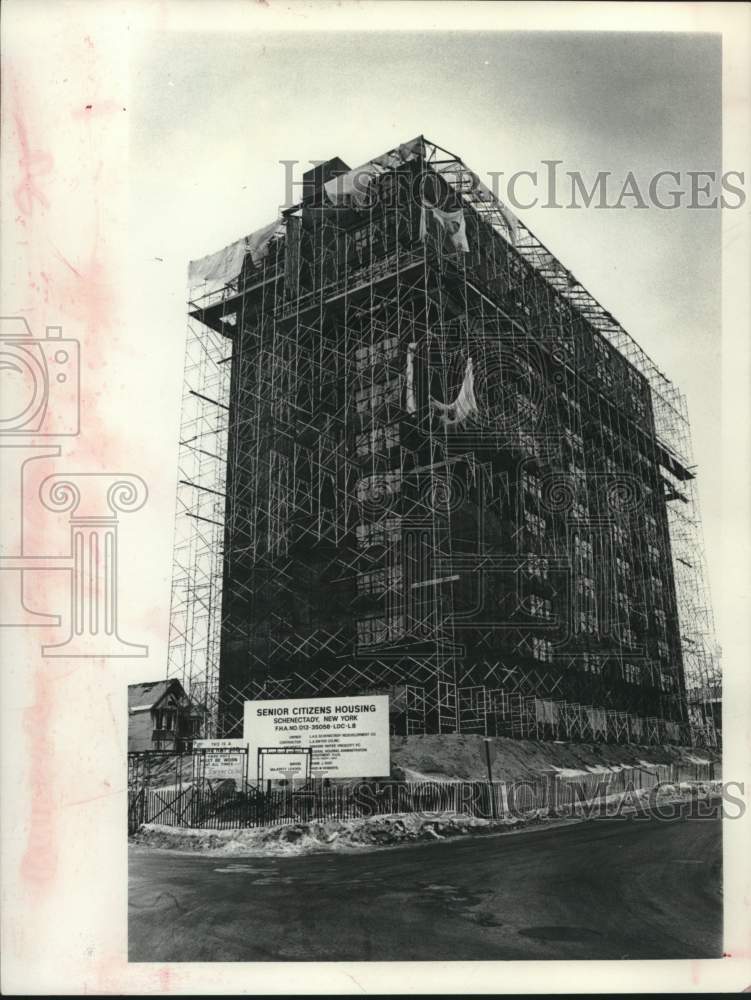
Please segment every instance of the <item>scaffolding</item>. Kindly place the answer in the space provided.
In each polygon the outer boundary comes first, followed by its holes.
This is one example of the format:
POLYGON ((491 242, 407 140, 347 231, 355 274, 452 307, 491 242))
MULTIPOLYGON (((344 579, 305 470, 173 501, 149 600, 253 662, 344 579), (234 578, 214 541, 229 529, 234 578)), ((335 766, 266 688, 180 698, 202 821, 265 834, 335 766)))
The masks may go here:
POLYGON ((368 164, 377 198, 343 206, 318 191, 265 231, 262 254, 245 248, 239 272, 223 284, 192 289, 183 397, 169 668, 196 700, 206 703, 214 732, 233 733, 248 699, 389 692, 398 732, 507 732, 514 736, 578 734, 578 738, 717 741, 713 717, 689 708, 686 690, 717 686, 719 675, 685 400, 633 339, 536 237, 453 154, 420 137, 368 164), (449 240, 444 216, 425 209, 428 186, 435 184, 463 228, 449 240))
POLYGON ((173 556, 170 629, 168 649, 168 677, 178 677, 193 701, 206 707, 206 737, 215 736, 219 701, 218 686, 221 620, 222 564, 223 555, 230 377, 229 352, 225 337, 191 317, 187 332, 178 457, 177 500, 173 556))

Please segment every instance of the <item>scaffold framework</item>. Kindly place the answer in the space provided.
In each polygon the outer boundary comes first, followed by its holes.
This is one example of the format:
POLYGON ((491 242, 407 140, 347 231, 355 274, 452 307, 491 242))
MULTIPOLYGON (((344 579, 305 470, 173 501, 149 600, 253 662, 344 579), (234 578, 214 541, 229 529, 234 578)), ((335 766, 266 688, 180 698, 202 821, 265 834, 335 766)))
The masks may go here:
POLYGON ((460 732, 535 737, 717 743, 716 719, 688 694, 718 689, 720 676, 685 398, 618 322, 458 157, 421 137, 377 159, 380 206, 359 208, 356 226, 339 212, 292 206, 267 232, 263 255, 246 252, 241 270, 230 281, 191 289, 182 407, 168 676, 177 676, 194 699, 206 705, 212 735, 234 733, 247 698, 309 696, 389 690, 405 733, 460 732), (541 590, 529 596, 543 630, 530 640, 527 605, 510 616, 500 640, 496 621, 473 620, 471 635, 462 624, 467 598, 453 584, 460 569, 540 577, 541 590), (465 221, 468 253, 446 247, 445 231, 412 200, 405 210, 398 190, 411 185, 416 171, 447 185, 465 221), (466 504, 507 512, 509 549, 467 547, 466 504), (431 420, 420 425, 415 402, 426 351, 456 360, 442 368, 443 386, 429 389, 431 420), (475 396, 494 400, 489 373, 500 370, 506 396, 495 403, 496 429, 490 438, 474 418, 475 396), (311 593, 324 582, 328 606, 298 607, 301 549, 309 553, 311 593), (550 606, 571 608, 569 645, 544 638, 550 606), (616 672, 630 711, 615 708, 608 692, 616 672), (611 346, 627 363, 620 380, 610 374, 611 346), (556 558, 574 551, 576 576, 567 563, 556 578, 556 558), (607 633, 618 641, 605 655, 598 641, 607 633), (497 452, 511 454, 510 465, 498 464, 497 452), (635 678, 658 695, 641 695, 635 678))

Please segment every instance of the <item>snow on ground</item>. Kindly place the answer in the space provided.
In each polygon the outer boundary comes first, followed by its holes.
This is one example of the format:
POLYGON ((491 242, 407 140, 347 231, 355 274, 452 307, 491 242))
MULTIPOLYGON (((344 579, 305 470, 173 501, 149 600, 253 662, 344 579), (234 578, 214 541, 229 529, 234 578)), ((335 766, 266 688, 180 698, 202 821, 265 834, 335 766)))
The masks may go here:
MULTIPOLYGON (((562 825, 578 822, 589 815, 587 805, 578 802, 566 815, 555 815, 539 809, 524 815, 493 820, 455 813, 425 814, 394 814, 347 820, 313 821, 258 828, 219 830, 181 828, 151 824, 144 825, 131 839, 131 843, 144 848, 157 848, 224 856, 279 856, 331 851, 354 851, 441 840, 461 836, 514 832, 552 822, 562 825)), ((652 805, 663 807, 670 803, 683 803, 693 798, 716 798, 720 782, 695 783, 681 782, 680 784, 659 786, 653 799, 647 789, 613 794, 598 802, 598 811, 604 807, 604 815, 632 816, 639 809, 647 810, 652 805)))

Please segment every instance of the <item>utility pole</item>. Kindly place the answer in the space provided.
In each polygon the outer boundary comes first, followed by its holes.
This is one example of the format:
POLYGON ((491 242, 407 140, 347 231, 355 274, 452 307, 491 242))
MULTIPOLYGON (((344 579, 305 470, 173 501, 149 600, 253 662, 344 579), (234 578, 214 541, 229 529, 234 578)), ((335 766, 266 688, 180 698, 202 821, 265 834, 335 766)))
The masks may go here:
POLYGON ((486 737, 484 740, 486 761, 488 776, 489 790, 489 794, 491 810, 491 815, 493 819, 497 819, 497 813, 494 793, 492 771, 490 749, 491 738, 486 737))

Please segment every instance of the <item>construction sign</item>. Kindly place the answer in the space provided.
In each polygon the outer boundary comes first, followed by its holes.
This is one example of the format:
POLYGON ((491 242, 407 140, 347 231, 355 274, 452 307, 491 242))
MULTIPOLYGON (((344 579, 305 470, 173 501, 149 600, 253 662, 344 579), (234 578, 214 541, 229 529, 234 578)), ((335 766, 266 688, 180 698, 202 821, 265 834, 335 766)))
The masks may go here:
MULTIPOLYGON (((244 708, 244 736, 249 752, 249 781, 257 780, 259 749, 267 756, 276 748, 280 751, 274 770, 284 765, 281 758, 298 748, 301 758, 305 748, 311 748, 310 772, 313 777, 345 778, 388 777, 390 772, 389 717, 389 696, 350 697, 246 702, 244 708)), ((272 776, 264 768, 264 777, 272 776)))

